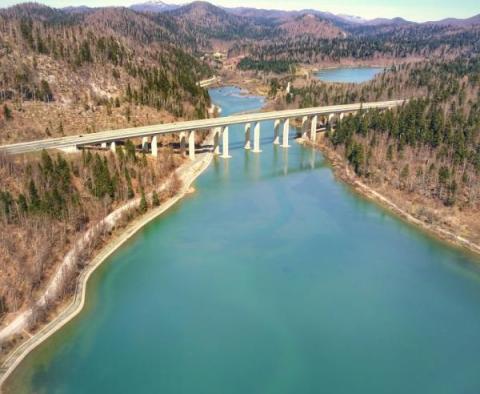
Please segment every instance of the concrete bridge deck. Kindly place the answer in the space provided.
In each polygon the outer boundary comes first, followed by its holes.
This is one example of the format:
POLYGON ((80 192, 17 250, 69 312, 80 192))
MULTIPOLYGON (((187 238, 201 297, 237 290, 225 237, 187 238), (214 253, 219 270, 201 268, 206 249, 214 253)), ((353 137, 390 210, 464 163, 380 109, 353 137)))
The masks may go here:
MULTIPOLYGON (((189 132, 193 135, 194 130, 213 129, 217 128, 221 134, 225 134, 223 142, 227 144, 227 158, 228 154, 228 126, 238 124, 246 124, 246 133, 248 125, 248 138, 250 130, 250 124, 254 124, 255 140, 260 131, 259 122, 271 120, 275 120, 277 128, 280 121, 284 121, 284 139, 286 130, 288 131, 289 118, 302 118, 302 125, 311 118, 312 130, 316 128, 318 117, 331 117, 348 113, 353 113, 360 110, 377 109, 389 109, 403 104, 405 100, 388 101, 351 104, 276 111, 242 114, 223 117, 179 122, 105 131, 95 133, 39 140, 0 146, 0 151, 10 154, 19 154, 51 149, 61 149, 91 145, 112 143, 112 148, 115 149, 115 142, 133 138, 144 138, 153 137, 156 149, 156 136, 164 134, 181 133, 185 134, 189 132), (226 133, 221 132, 226 129, 226 133)), ((287 139, 282 145, 288 148, 288 134, 287 139)), ((255 145, 254 150, 259 147, 255 145)))

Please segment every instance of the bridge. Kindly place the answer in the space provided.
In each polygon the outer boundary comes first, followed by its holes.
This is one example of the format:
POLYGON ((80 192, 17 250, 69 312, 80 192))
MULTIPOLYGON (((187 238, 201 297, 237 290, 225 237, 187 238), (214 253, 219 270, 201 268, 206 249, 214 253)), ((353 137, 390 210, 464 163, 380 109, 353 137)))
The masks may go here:
POLYGON ((98 145, 104 148, 109 147, 114 152, 118 142, 135 138, 142 138, 142 148, 151 152, 152 156, 157 156, 158 148, 157 136, 172 134, 178 134, 180 139, 180 146, 184 151, 188 139, 188 154, 191 159, 195 159, 195 130, 212 130, 214 139, 213 151, 225 158, 229 158, 229 126, 239 124, 245 124, 245 149, 252 149, 250 133, 253 129, 253 147, 252 152, 261 152, 260 141, 260 122, 274 120, 274 144, 280 144, 285 148, 289 148, 289 128, 291 119, 301 119, 303 137, 315 141, 319 121, 323 120, 324 125, 337 119, 341 119, 347 114, 353 114, 362 110, 376 109, 383 110, 402 105, 406 100, 388 101, 317 107, 276 111, 241 114, 223 117, 179 122, 105 131, 94 133, 32 141, 0 146, 0 151, 9 154, 20 154, 52 149, 74 149, 98 145), (222 141, 222 152, 220 152, 220 137, 222 141))

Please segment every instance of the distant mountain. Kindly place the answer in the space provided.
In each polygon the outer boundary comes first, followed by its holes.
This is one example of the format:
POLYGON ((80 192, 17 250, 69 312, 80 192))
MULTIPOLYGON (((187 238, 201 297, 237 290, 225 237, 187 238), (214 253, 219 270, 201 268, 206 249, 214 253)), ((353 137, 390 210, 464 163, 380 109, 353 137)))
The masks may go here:
POLYGON ((319 16, 341 27, 346 24, 352 23, 349 19, 354 19, 354 17, 340 16, 327 12, 324 12, 313 9, 308 9, 288 11, 272 9, 260 9, 244 7, 239 7, 235 8, 225 8, 226 11, 233 14, 245 17, 256 18, 262 18, 270 20, 276 20, 277 22, 294 18, 307 14, 319 16))
POLYGON ((169 11, 176 9, 180 7, 180 5, 166 3, 160 0, 152 0, 142 3, 134 4, 130 6, 131 9, 140 12, 146 12, 157 13, 169 11))
POLYGON ((480 14, 465 19, 449 18, 438 21, 432 21, 426 23, 428 24, 446 26, 455 26, 466 27, 476 25, 480 25, 480 14))
POLYGON ((174 18, 183 28, 188 29, 195 34, 211 38, 227 40, 249 38, 264 38, 272 34, 271 26, 254 18, 239 16, 228 12, 224 9, 203 1, 196 1, 168 12, 166 14, 174 18))
MULTIPOLYGON (((276 9, 260 9, 249 7, 218 7, 212 4, 202 1, 198 1, 185 5, 172 4, 166 3, 160 0, 153 0, 143 3, 135 4, 129 7, 138 12, 164 13, 182 9, 180 14, 184 14, 185 10, 202 8, 207 9, 210 5, 210 11, 217 9, 223 10, 227 14, 234 15, 246 18, 270 25, 277 25, 308 14, 319 16, 325 20, 330 22, 340 29, 347 29, 362 26, 389 26, 394 27, 420 24, 399 17, 391 18, 376 18, 369 20, 355 15, 337 14, 311 9, 295 10, 291 11, 276 9)), ((438 21, 425 22, 425 24, 448 26, 468 26, 480 24, 480 14, 469 18, 463 19, 449 18, 438 21)), ((69 9, 76 10, 70 12, 81 12, 89 7, 69 7, 69 9)), ((196 26, 204 24, 202 20, 193 20, 196 26)), ((218 17, 222 16, 217 12, 218 17)), ((225 15, 228 24, 230 23, 225 15)))
POLYGON ((272 9, 260 9, 248 7, 235 7, 233 8, 224 8, 225 11, 232 14, 244 17, 255 18, 259 18, 282 19, 287 19, 293 16, 297 16, 302 13, 299 11, 291 11, 272 9))
POLYGON ((370 20, 368 20, 362 23, 364 25, 376 26, 385 25, 399 26, 404 25, 412 25, 416 23, 404 19, 399 17, 398 17, 390 19, 386 18, 377 18, 370 20))
POLYGON ((91 7, 83 6, 70 6, 62 8, 62 11, 64 11, 68 13, 73 14, 77 13, 80 14, 88 12, 89 12, 93 9, 91 7))
POLYGON ((342 19, 346 22, 348 22, 356 24, 363 24, 367 22, 368 22, 368 20, 358 16, 350 15, 340 14, 335 16, 342 19))

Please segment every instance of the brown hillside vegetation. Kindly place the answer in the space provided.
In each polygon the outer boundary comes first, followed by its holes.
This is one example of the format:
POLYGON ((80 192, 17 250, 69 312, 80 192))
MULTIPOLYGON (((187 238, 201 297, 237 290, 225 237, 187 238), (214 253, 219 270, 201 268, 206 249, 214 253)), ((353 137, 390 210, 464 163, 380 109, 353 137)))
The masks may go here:
POLYGON ((288 20, 285 22, 279 25, 279 28, 285 32, 288 36, 292 37, 306 35, 312 36, 318 38, 341 38, 346 36, 346 33, 342 30, 334 25, 330 22, 323 19, 318 16, 311 14, 305 14, 296 18, 288 20))
MULTIPOLYGON (((0 319, 8 313, 14 312, 37 300, 39 292, 43 289, 52 273, 63 259, 66 252, 87 229, 91 228, 115 208, 136 197, 143 197, 138 210, 141 213, 177 192, 180 186, 175 176, 162 195, 154 192, 178 166, 183 160, 168 147, 162 149, 157 160, 149 158, 144 154, 136 152, 135 147, 130 141, 125 146, 117 148, 117 153, 84 151, 80 154, 65 156, 43 152, 41 156, 12 158, 5 156, 0 157, 0 224, 2 228, 0 238, 0 319), (146 196, 153 191, 151 198, 146 196)), ((77 270, 86 262, 82 256, 88 257, 88 251, 79 251, 77 270)), ((67 289, 74 285, 72 278, 68 278, 67 289)))
POLYGON ((44 137, 155 123, 171 120, 172 116, 184 118, 204 117, 209 103, 208 93, 196 85, 197 80, 210 74, 208 67, 200 63, 189 53, 188 37, 177 32, 174 22, 141 14, 122 8, 97 9, 81 14, 71 14, 35 4, 25 4, 0 11, 0 103, 3 108, 0 123, 0 142, 5 143, 44 137))

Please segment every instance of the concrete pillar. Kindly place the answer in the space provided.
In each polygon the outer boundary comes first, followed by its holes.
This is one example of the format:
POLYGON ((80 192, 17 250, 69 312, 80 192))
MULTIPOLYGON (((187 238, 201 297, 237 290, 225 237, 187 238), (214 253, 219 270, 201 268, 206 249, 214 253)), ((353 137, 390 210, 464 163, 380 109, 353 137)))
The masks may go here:
POLYGON ((254 147, 253 152, 258 153, 262 152, 261 151, 260 146, 260 122, 256 122, 254 128, 254 147))
POLYGON ((302 137, 303 139, 307 139, 307 128, 306 123, 307 125, 308 118, 307 116, 303 116, 302 118, 301 129, 302 133, 302 137))
POLYGON ((102 142, 101 144, 101 148, 106 149, 107 147, 107 143, 106 142, 102 142))
POLYGON ((223 138, 222 151, 223 149, 222 156, 224 158, 228 158, 232 157, 229 154, 229 131, 228 126, 225 126, 223 129, 222 136, 223 134, 223 138))
POLYGON ((116 151, 116 142, 114 141, 112 141, 110 147, 111 151, 115 153, 116 151))
POLYGON ((331 124, 335 116, 335 114, 329 114, 328 117, 328 124, 332 125, 331 124))
POLYGON ((282 145, 280 145, 284 148, 288 148, 289 147, 288 143, 289 129, 289 120, 288 118, 284 120, 283 128, 282 145))
POLYGON ((143 137, 142 140, 142 150, 147 151, 148 149, 148 137, 143 137))
POLYGON ((215 155, 219 155, 220 153, 220 148, 219 144, 220 132, 221 129, 219 127, 215 127, 213 132, 214 134, 213 138, 214 140, 213 152, 215 155))
POLYGON ((157 157, 158 155, 158 138, 156 135, 152 137, 151 144, 151 153, 153 157, 157 157))
POLYGON ((245 126, 245 143, 244 148, 247 150, 251 149, 250 134, 251 129, 251 125, 250 123, 246 123, 245 126))
POLYGON ((186 151, 186 134, 185 132, 181 132, 179 135, 180 141, 180 152, 182 156, 185 155, 186 151))
POLYGON ((311 121, 310 140, 313 142, 317 141, 316 140, 316 133, 318 121, 318 117, 319 116, 315 115, 313 117, 312 115, 311 121))
POLYGON ((340 113, 339 117, 340 121, 343 120, 345 114, 343 113, 344 112, 340 113))
POLYGON ((193 129, 191 132, 190 130, 188 141, 189 139, 189 156, 190 160, 194 160, 195 158, 195 132, 193 129))
POLYGON ((280 120, 278 119, 274 121, 274 139, 273 143, 277 145, 280 143, 279 140, 279 134, 280 120))

